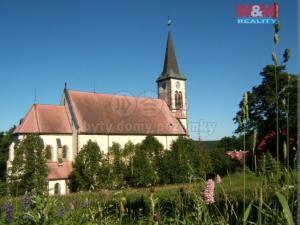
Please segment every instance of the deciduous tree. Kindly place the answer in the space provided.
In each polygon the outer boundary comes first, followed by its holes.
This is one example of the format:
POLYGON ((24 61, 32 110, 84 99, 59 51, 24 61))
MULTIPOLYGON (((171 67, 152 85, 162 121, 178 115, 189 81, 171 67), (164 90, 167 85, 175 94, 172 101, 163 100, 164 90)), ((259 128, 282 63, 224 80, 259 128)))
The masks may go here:
POLYGON ((47 182, 47 178, 48 170, 46 164, 46 154, 43 141, 38 135, 29 134, 15 146, 14 153, 14 159, 11 166, 9 173, 9 181, 10 189, 11 193, 16 195, 25 193, 25 191, 30 191, 34 189, 40 193, 45 190, 47 182))
POLYGON ((100 149, 97 143, 90 140, 81 148, 81 150, 77 156, 73 165, 73 169, 70 180, 70 187, 71 191, 88 190, 96 190, 102 187, 106 186, 109 174, 109 170, 108 163, 100 149))

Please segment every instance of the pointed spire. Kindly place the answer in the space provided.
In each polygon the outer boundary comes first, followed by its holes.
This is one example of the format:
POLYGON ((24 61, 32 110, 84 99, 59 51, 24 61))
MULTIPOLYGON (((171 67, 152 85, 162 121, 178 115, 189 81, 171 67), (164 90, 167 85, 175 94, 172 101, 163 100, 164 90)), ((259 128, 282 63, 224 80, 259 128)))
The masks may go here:
POLYGON ((176 58, 175 51, 173 44, 172 35, 170 30, 168 33, 168 35, 167 44, 164 63, 163 73, 170 73, 172 72, 176 74, 180 74, 180 73, 177 62, 176 58))
MULTIPOLYGON (((180 72, 177 62, 176 57, 175 50, 173 44, 172 34, 171 31, 168 31, 168 35, 167 42, 165 57, 163 70, 160 76, 157 80, 158 81, 163 80, 169 78, 175 78, 179 79, 186 80, 185 76, 180 72)), ((168 26, 170 25, 168 21, 168 26)))

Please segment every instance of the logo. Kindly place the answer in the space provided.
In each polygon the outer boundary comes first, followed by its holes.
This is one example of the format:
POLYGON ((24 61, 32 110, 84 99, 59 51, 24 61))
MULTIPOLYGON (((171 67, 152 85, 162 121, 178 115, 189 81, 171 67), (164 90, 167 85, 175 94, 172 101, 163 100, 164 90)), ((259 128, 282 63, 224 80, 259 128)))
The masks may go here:
POLYGON ((120 116, 128 116, 132 114, 136 109, 136 102, 134 98, 132 98, 130 93, 122 92, 121 92, 117 94, 119 95, 114 95, 111 101, 111 107, 113 112, 120 116))
POLYGON ((156 93, 152 92, 145 92, 139 97, 133 97, 130 93, 124 92, 120 92, 113 96, 111 100, 111 106, 112 112, 120 116, 129 116, 133 114, 133 113, 137 111, 145 116, 152 117, 157 115, 162 109, 162 102, 156 99, 156 93))
POLYGON ((269 5, 261 4, 250 5, 238 4, 237 7, 236 11, 237 15, 237 23, 240 24, 275 24, 277 20, 278 16, 278 5, 276 4, 269 5))
POLYGON ((138 102, 137 107, 142 114, 146 116, 151 117, 156 116, 162 109, 162 102, 154 99, 158 98, 157 97, 157 94, 154 92, 150 91, 146 91, 140 95, 140 98, 138 98, 138 102))

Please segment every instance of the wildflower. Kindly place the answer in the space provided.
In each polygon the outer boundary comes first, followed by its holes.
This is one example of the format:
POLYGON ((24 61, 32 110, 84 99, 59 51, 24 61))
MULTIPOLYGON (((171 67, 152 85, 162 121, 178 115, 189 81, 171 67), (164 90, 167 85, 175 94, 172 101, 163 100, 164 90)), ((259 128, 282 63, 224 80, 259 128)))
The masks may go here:
POLYGON ((126 198, 125 197, 121 197, 120 201, 119 202, 119 208, 121 213, 123 214, 125 211, 125 207, 124 207, 126 203, 126 198))
POLYGON ((6 202, 3 207, 5 221, 8 223, 11 223, 13 220, 13 206, 11 202, 9 201, 10 202, 6 202))
POLYGON ((30 202, 30 197, 27 191, 26 191, 22 198, 21 207, 22 205, 22 213, 27 213, 29 211, 31 200, 30 202))
POLYGON ((35 209, 36 203, 37 194, 35 190, 32 190, 30 193, 30 205, 33 209, 34 207, 35 209))
POLYGON ((70 204, 70 208, 72 211, 75 207, 73 202, 71 202, 70 204))
POLYGON ((155 201, 153 197, 153 193, 151 191, 149 199, 150 200, 151 212, 154 217, 155 207, 155 201))
POLYGON ((210 180, 207 180, 206 186, 204 190, 204 199, 206 204, 211 204, 215 202, 214 197, 214 193, 215 183, 212 179, 208 179, 210 180))
POLYGON ((283 149, 283 154, 285 161, 287 157, 287 145, 285 141, 284 140, 283 149))
POLYGON ((290 49, 285 49, 284 56, 283 54, 284 59, 284 63, 285 63, 289 60, 290 56, 290 49))
POLYGON ((61 205, 58 211, 58 216, 61 218, 63 218, 65 213, 65 209, 63 205, 61 203, 61 205))
POLYGON ((85 209, 87 209, 89 207, 89 203, 88 199, 85 199, 84 203, 83 201, 83 206, 81 206, 85 209))
POLYGON ((278 60, 277 56, 275 52, 272 52, 272 59, 275 65, 277 66, 278 64, 278 60))
POLYGON ((217 184, 223 183, 222 182, 222 180, 220 176, 219 175, 218 173, 215 180, 216 185, 217 184))

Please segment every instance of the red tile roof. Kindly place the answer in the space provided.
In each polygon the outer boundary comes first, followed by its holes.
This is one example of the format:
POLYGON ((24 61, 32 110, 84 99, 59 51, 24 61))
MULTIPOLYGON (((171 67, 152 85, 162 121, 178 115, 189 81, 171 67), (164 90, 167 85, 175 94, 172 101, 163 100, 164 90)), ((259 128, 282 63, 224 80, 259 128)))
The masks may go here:
POLYGON ((246 158, 248 154, 249 156, 249 151, 245 151, 239 150, 240 151, 232 150, 234 151, 229 151, 225 154, 228 156, 232 159, 237 161, 241 163, 242 163, 245 156, 246 158))
POLYGON ((44 134, 42 133, 63 134, 71 134, 72 130, 70 124, 66 110, 64 106, 44 105, 38 104, 34 104, 29 111, 25 117, 22 122, 16 129, 14 133, 37 133, 44 134))
POLYGON ((184 114, 182 110, 178 110, 175 112, 173 112, 173 116, 174 114, 175 118, 180 119, 186 119, 187 118, 185 114, 184 114))
POLYGON ((64 162, 60 165, 56 162, 47 162, 47 165, 49 169, 48 178, 50 180, 64 179, 68 179, 71 173, 72 169, 72 163, 70 162, 64 162))
POLYGON ((69 90, 68 94, 73 107, 74 112, 78 121, 79 129, 79 133, 102 134, 145 134, 180 135, 186 135, 185 130, 169 109, 165 101, 158 99, 144 98, 140 97, 124 96, 94 93, 74 91, 69 90))

